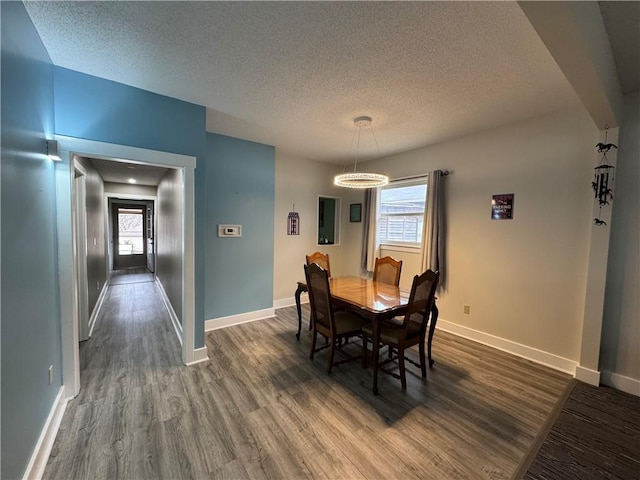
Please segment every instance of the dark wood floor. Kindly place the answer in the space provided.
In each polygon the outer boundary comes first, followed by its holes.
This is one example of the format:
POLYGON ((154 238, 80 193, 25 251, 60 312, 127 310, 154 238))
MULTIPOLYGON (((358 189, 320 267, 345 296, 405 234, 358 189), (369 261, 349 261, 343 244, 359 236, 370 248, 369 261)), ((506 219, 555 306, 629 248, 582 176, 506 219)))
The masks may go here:
POLYGON ((537 453, 524 478, 528 480, 561 480, 565 479, 596 480, 601 479, 640 480, 640 398, 608 387, 597 387, 574 381, 570 393, 557 418, 537 453))
MULTIPOLYGON (((426 384, 414 373, 408 375, 408 390, 403 393, 396 378, 382 376, 379 397, 371 394, 371 370, 362 370, 358 362, 338 366, 330 376, 326 374, 326 351, 319 353, 313 363, 308 358, 310 336, 305 330, 299 343, 295 338, 295 307, 278 310, 277 317, 210 332, 206 337, 210 361, 190 367, 180 365, 180 348, 154 283, 111 286, 92 338, 81 346, 81 394, 69 403, 45 473, 45 479, 151 479, 208 478, 455 479, 507 479, 513 474, 569 381, 568 376, 490 348, 438 331, 434 340, 435 367, 429 371, 426 384)), ((358 351, 358 344, 346 347, 358 351)))

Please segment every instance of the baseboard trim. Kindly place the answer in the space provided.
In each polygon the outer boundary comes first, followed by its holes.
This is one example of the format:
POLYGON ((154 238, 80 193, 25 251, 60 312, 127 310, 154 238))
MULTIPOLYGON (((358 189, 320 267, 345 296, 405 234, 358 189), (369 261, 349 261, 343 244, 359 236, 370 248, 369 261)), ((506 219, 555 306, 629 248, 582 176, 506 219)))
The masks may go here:
POLYGON ((194 360, 185 364, 189 366, 197 364, 209 360, 207 347, 205 346, 201 348, 194 349, 194 360))
POLYGON ((109 287, 109 282, 104 282, 101 291, 89 320, 89 338, 92 336, 95 325, 99 314, 101 309, 109 287))
POLYGON ((169 314, 171 321, 179 341, 181 345, 183 344, 182 333, 182 326, 163 287, 163 286, 158 277, 156 276, 155 282, 159 289, 161 296, 169 314))
POLYGON ((600 386, 600 372, 595 370, 590 369, 577 365, 575 368, 575 378, 585 383, 595 386, 600 386))
MULTIPOLYGON (((273 305, 273 309, 278 309, 296 305, 295 297, 288 297, 290 298, 285 298, 277 300, 274 300, 273 305)), ((301 304, 305 304, 309 302, 307 293, 301 293, 301 304)))
POLYGON ((640 380, 625 376, 606 370, 601 370, 601 380, 602 384, 606 385, 633 395, 640 397, 640 380))
POLYGON ((41 479, 54 443, 59 428, 67 405, 67 400, 64 396, 64 386, 61 386, 55 399, 49 414, 45 423, 23 476, 23 480, 32 480, 41 479))
POLYGON ((437 328, 447 332, 491 347, 517 356, 548 367, 573 375, 577 366, 577 362, 509 340, 463 326, 452 323, 442 319, 438 319, 437 328))
POLYGON ((240 324, 275 317, 275 312, 274 308, 268 308, 266 309, 260 310, 234 315, 207 320, 205 322, 205 332, 240 324))

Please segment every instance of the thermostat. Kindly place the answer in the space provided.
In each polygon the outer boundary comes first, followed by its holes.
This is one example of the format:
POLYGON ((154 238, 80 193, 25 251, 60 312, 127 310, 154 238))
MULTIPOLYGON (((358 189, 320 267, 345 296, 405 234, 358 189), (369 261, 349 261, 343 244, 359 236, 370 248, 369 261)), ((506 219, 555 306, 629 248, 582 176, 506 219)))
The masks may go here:
POLYGON ((242 225, 228 225, 218 224, 218 237, 242 237, 242 225))

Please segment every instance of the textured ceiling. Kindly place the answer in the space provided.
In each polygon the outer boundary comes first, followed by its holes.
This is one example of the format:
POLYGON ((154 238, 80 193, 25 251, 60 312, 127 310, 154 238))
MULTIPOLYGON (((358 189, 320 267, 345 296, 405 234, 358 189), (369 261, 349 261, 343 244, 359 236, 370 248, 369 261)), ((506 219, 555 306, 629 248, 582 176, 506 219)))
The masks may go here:
MULTIPOLYGON (((371 115, 381 155, 408 150, 579 104, 579 100, 516 3, 505 2, 25 2, 54 64, 208 107, 207 130, 269 144, 285 154, 341 164, 353 159, 350 153, 354 116, 371 115)), ((374 143, 364 135, 360 150, 362 161, 379 155, 374 143)))

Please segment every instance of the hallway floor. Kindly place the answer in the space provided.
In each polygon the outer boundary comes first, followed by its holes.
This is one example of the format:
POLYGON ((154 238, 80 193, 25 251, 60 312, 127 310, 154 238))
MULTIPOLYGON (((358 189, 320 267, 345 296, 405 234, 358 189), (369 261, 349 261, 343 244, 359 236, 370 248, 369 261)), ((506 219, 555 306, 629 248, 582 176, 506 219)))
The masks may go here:
POLYGON ((110 274, 110 285, 116 285, 137 283, 152 282, 154 281, 154 275, 146 268, 131 268, 133 269, 112 270, 110 274))
MULTIPOLYGON (((132 479, 143 478, 137 468, 149 460, 145 449, 154 447, 154 458, 164 450, 155 442, 162 437, 153 433, 159 422, 170 416, 172 396, 168 393, 176 387, 175 376, 185 370, 181 357, 181 347, 155 282, 144 281, 110 286, 91 338, 80 344, 81 388, 79 395, 69 402, 43 477, 63 479, 78 478, 132 479)), ((128 278, 135 280, 135 274, 128 278)))

